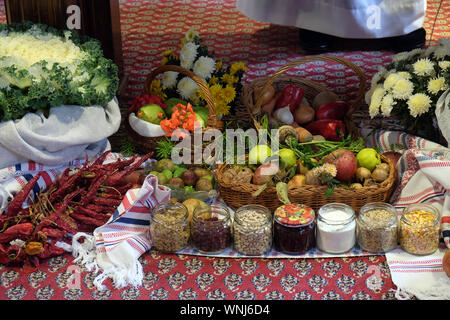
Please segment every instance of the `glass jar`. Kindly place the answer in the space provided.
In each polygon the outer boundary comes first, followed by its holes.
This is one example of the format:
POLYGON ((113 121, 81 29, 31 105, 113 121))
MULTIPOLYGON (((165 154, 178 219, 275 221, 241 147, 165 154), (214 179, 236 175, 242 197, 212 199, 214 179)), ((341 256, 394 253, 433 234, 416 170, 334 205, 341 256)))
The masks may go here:
POLYGON ((440 214, 434 206, 423 204, 413 204, 404 209, 400 221, 400 242, 402 249, 409 253, 417 255, 428 255, 433 253, 437 250, 439 245, 440 223, 440 214))
POLYGON ((266 207, 259 205, 255 205, 247 205, 240 208, 236 211, 234 216, 233 231, 234 248, 238 252, 245 255, 254 256, 262 255, 271 249, 272 243, 272 214, 266 207))
POLYGON ((278 251, 290 254, 301 254, 311 249, 315 246, 315 213, 313 209, 300 204, 288 204, 277 208, 274 214, 274 225, 273 236, 274 248, 278 251))
POLYGON ((172 253, 180 250, 188 246, 190 233, 189 232, 189 223, 187 222, 188 214, 188 209, 183 204, 179 203, 170 202, 166 204, 157 206, 153 211, 151 217, 150 232, 151 242, 153 247, 162 252, 172 253))
POLYGON ((200 206, 195 209, 192 217, 191 236, 192 244, 195 249, 202 253, 219 253, 231 245, 231 232, 232 226, 230 218, 230 213, 226 206, 219 204, 214 204, 209 206, 200 206))
POLYGON ((340 203, 330 203, 321 207, 318 212, 316 230, 316 240, 318 249, 325 252, 332 253, 343 253, 349 251, 354 247, 356 240, 356 230, 355 213, 351 206, 340 203))
POLYGON ((365 205, 360 209, 357 221, 356 235, 358 244, 361 249, 371 252, 378 253, 382 253, 387 252, 397 247, 398 243, 398 221, 396 209, 390 204, 382 202, 373 202, 365 205))

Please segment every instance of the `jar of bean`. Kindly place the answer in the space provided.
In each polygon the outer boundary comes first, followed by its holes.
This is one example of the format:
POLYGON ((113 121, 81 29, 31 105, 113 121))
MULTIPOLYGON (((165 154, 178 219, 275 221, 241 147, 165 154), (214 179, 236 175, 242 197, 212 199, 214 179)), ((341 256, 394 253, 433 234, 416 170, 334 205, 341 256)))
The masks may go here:
POLYGON ((299 204, 288 204, 277 208, 274 214, 274 227, 273 234, 274 248, 278 251, 290 254, 301 254, 311 249, 315 246, 315 213, 312 208, 299 204))
POLYGON ((382 253, 387 252, 397 247, 398 243, 398 219, 396 210, 392 205, 382 202, 373 202, 365 205, 360 209, 357 221, 356 235, 358 244, 361 249, 371 252, 378 253, 382 253))
POLYGON ((175 202, 170 202, 166 204, 157 206, 153 211, 151 216, 150 233, 152 246, 159 251, 168 253, 175 252, 189 246, 189 239, 190 235, 189 230, 189 223, 187 222, 188 214, 188 209, 183 204, 175 202))
POLYGON ((428 255, 434 253, 438 248, 439 244, 440 222, 440 214, 434 206, 423 204, 414 204, 404 209, 400 221, 400 242, 402 249, 409 253, 417 255, 428 255))
POLYGON ((266 207, 259 205, 247 205, 240 208, 236 211, 234 216, 233 231, 234 248, 238 252, 245 255, 254 256, 262 255, 272 248, 272 214, 266 207))
POLYGON ((218 204, 214 204, 209 206, 200 206, 195 209, 192 217, 191 234, 191 239, 193 247, 201 253, 218 253, 224 250, 231 245, 232 225, 229 211, 225 205, 218 204))

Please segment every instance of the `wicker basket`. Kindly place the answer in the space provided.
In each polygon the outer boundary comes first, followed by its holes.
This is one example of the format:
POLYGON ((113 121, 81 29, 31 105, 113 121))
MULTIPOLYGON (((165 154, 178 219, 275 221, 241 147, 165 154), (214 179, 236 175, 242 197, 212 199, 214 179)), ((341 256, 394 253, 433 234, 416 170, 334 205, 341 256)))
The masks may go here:
MULTIPOLYGON (((278 92, 287 84, 293 84, 303 87, 307 100, 312 101, 318 93, 329 90, 321 85, 309 80, 296 77, 288 77, 281 75, 286 71, 301 64, 320 60, 343 64, 353 70, 358 76, 360 80, 360 86, 356 98, 350 102, 351 106, 346 116, 345 123, 349 132, 355 136, 359 135, 351 116, 359 107, 365 93, 366 79, 361 69, 348 61, 337 57, 310 56, 290 62, 268 77, 255 80, 244 87, 241 99, 252 119, 256 128, 260 129, 261 107, 262 97, 254 104, 253 95, 255 88, 263 88, 263 92, 272 84, 278 92)), ((383 162, 389 163, 390 175, 383 183, 355 190, 343 188, 335 188, 334 193, 327 198, 325 192, 328 186, 319 186, 307 185, 289 189, 288 194, 291 202, 305 204, 317 210, 322 206, 331 202, 338 202, 348 204, 357 211, 367 202, 388 201, 392 193, 396 179, 394 164, 387 158, 382 156, 383 162)), ((258 185, 237 183, 226 178, 223 173, 230 166, 223 164, 217 170, 216 175, 220 188, 221 196, 229 206, 235 209, 247 204, 260 204, 273 211, 282 204, 278 199, 275 187, 267 187, 258 197, 254 198, 252 194, 259 189, 258 185)))
MULTIPOLYGON (((327 198, 325 194, 327 186, 319 186, 307 185, 300 187, 291 188, 288 190, 289 198, 292 203, 297 203, 306 205, 311 207, 315 210, 328 203, 335 202, 344 203, 350 206, 357 212, 365 204, 371 202, 387 202, 392 193, 396 179, 396 170, 392 161, 383 155, 381 157, 382 161, 388 163, 390 171, 389 177, 382 183, 372 186, 365 187, 355 190, 343 188, 335 188, 333 194, 327 198)), ((244 205, 251 204, 257 204, 262 205, 273 211, 283 204, 278 199, 276 190, 274 186, 266 188, 258 197, 254 198, 252 195, 260 186, 250 184, 238 183, 231 181, 223 175, 225 171, 230 165, 224 164, 217 169, 216 177, 220 186, 220 193, 222 198, 231 208, 236 209, 244 205)))
POLYGON ((241 97, 241 101, 246 108, 248 113, 252 119, 256 128, 260 129, 260 120, 263 115, 261 111, 262 99, 262 95, 254 102, 254 94, 255 88, 262 88, 261 93, 273 85, 277 92, 289 84, 293 84, 302 87, 304 90, 305 97, 308 101, 312 102, 315 96, 322 91, 331 92, 329 89, 311 80, 295 77, 283 76, 283 73, 302 64, 317 61, 322 61, 338 63, 346 66, 353 70, 358 75, 360 82, 358 93, 356 98, 350 102, 350 108, 344 120, 348 132, 357 135, 355 126, 352 117, 353 112, 358 109, 366 91, 366 77, 361 69, 349 61, 338 57, 320 56, 309 56, 295 60, 287 64, 282 67, 272 75, 267 77, 257 79, 244 86, 241 97))
MULTIPOLYGON (((211 94, 207 85, 201 78, 191 71, 181 67, 173 65, 164 65, 152 71, 147 77, 144 88, 144 93, 149 94, 151 82, 159 75, 167 71, 174 71, 189 77, 195 81, 204 94, 209 114, 207 119, 205 131, 209 129, 215 129, 222 130, 224 125, 222 121, 218 119, 215 109, 214 103, 211 94)), ((153 151, 157 145, 158 141, 165 138, 165 136, 157 137, 148 137, 142 136, 132 129, 127 118, 125 124, 128 136, 138 147, 142 153, 147 153, 153 151)), ((194 148, 191 149, 194 153, 194 148)))

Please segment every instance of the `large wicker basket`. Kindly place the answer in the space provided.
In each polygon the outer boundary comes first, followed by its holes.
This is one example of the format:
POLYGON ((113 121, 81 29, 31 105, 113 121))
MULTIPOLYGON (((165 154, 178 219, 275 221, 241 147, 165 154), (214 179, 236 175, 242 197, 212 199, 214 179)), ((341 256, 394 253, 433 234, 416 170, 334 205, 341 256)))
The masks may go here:
MULTIPOLYGON (((261 109, 261 97, 254 102, 254 89, 263 87, 263 91, 271 85, 278 91, 288 84, 293 84, 303 87, 307 100, 311 102, 318 93, 329 90, 318 83, 298 77, 288 77, 281 75, 290 69, 302 64, 319 60, 343 64, 353 70, 359 78, 360 82, 356 98, 350 102, 351 107, 346 116, 345 123, 349 133, 355 136, 359 135, 352 120, 352 113, 358 109, 365 93, 366 87, 366 79, 361 69, 349 61, 337 57, 319 56, 309 56, 291 62, 282 67, 271 76, 255 80, 244 87, 241 99, 254 123, 256 128, 260 129, 261 109)), ((326 186, 319 186, 307 185, 289 189, 288 194, 291 202, 305 204, 317 210, 322 206, 331 202, 338 202, 348 204, 357 211, 367 202, 388 201, 392 193, 395 182, 395 166, 388 158, 382 156, 383 162, 389 163, 390 175, 383 183, 359 189, 336 188, 331 196, 326 197, 326 186)), ((258 185, 237 183, 226 178, 224 174, 229 165, 223 163, 217 170, 216 174, 220 189, 221 196, 228 205, 235 209, 247 204, 260 204, 273 211, 282 204, 278 199, 275 187, 267 187, 258 197, 254 198, 252 194, 259 189, 258 185)))
MULTIPOLYGON (((224 125, 222 121, 218 119, 211 93, 206 83, 199 77, 191 71, 181 67, 173 65, 164 65, 152 71, 148 76, 145 83, 144 92, 150 94, 150 86, 153 80, 159 75, 167 71, 174 71, 189 77, 196 82, 196 83, 202 91, 206 100, 209 113, 206 124, 206 128, 202 129, 205 131, 209 129, 217 129, 222 130, 224 125)), ((147 153, 155 150, 155 148, 160 140, 165 138, 165 136, 157 137, 148 137, 142 136, 132 129, 128 121, 128 116, 125 122, 125 124, 128 136, 138 147, 142 153, 147 153)), ((192 148, 192 152, 194 152, 194 148, 192 148)))
MULTIPOLYGON (((297 203, 306 205, 311 207, 315 210, 328 203, 335 202, 344 203, 350 206, 357 212, 365 204, 371 202, 387 202, 391 195, 394 187, 396 174, 395 167, 392 161, 383 155, 381 157, 382 161, 388 163, 390 170, 389 176, 386 180, 379 184, 358 189, 335 188, 333 194, 327 198, 325 193, 327 186, 320 186, 306 185, 301 187, 291 188, 288 191, 289 198, 292 203, 297 203)), ((273 212, 277 208, 282 205, 277 196, 276 188, 273 186, 266 188, 256 199, 252 195, 260 186, 251 184, 237 183, 230 180, 223 174, 230 166, 226 164, 222 164, 217 170, 216 175, 220 188, 220 192, 221 196, 228 206, 235 209, 248 204, 258 204, 266 207, 273 212)))
POLYGON ((306 63, 317 61, 323 61, 337 63, 344 65, 353 70, 359 78, 360 82, 356 98, 350 102, 350 108, 344 120, 348 132, 356 135, 356 129, 352 117, 353 112, 358 109, 365 94, 366 88, 366 77, 361 69, 349 61, 341 58, 329 56, 317 56, 310 56, 291 61, 269 76, 257 79, 244 86, 242 93, 241 100, 257 129, 260 127, 260 121, 263 114, 261 110, 262 102, 262 96, 255 101, 254 98, 254 92, 256 88, 264 88, 260 91, 263 92, 272 85, 278 92, 288 84, 293 84, 304 88, 305 97, 310 103, 318 93, 325 91, 330 92, 330 90, 320 84, 310 80, 299 77, 284 76, 283 74, 289 70, 306 63))

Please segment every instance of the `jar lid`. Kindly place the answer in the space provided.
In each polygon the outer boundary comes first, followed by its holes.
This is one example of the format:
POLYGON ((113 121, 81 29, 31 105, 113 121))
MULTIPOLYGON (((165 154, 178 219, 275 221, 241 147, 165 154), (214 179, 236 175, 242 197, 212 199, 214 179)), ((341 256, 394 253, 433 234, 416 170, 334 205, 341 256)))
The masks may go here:
POLYGON ((315 213, 313 209, 302 204, 288 204, 280 207, 276 209, 275 213, 275 217, 278 222, 288 225, 298 226, 301 225, 306 225, 312 222, 315 217, 315 213))

